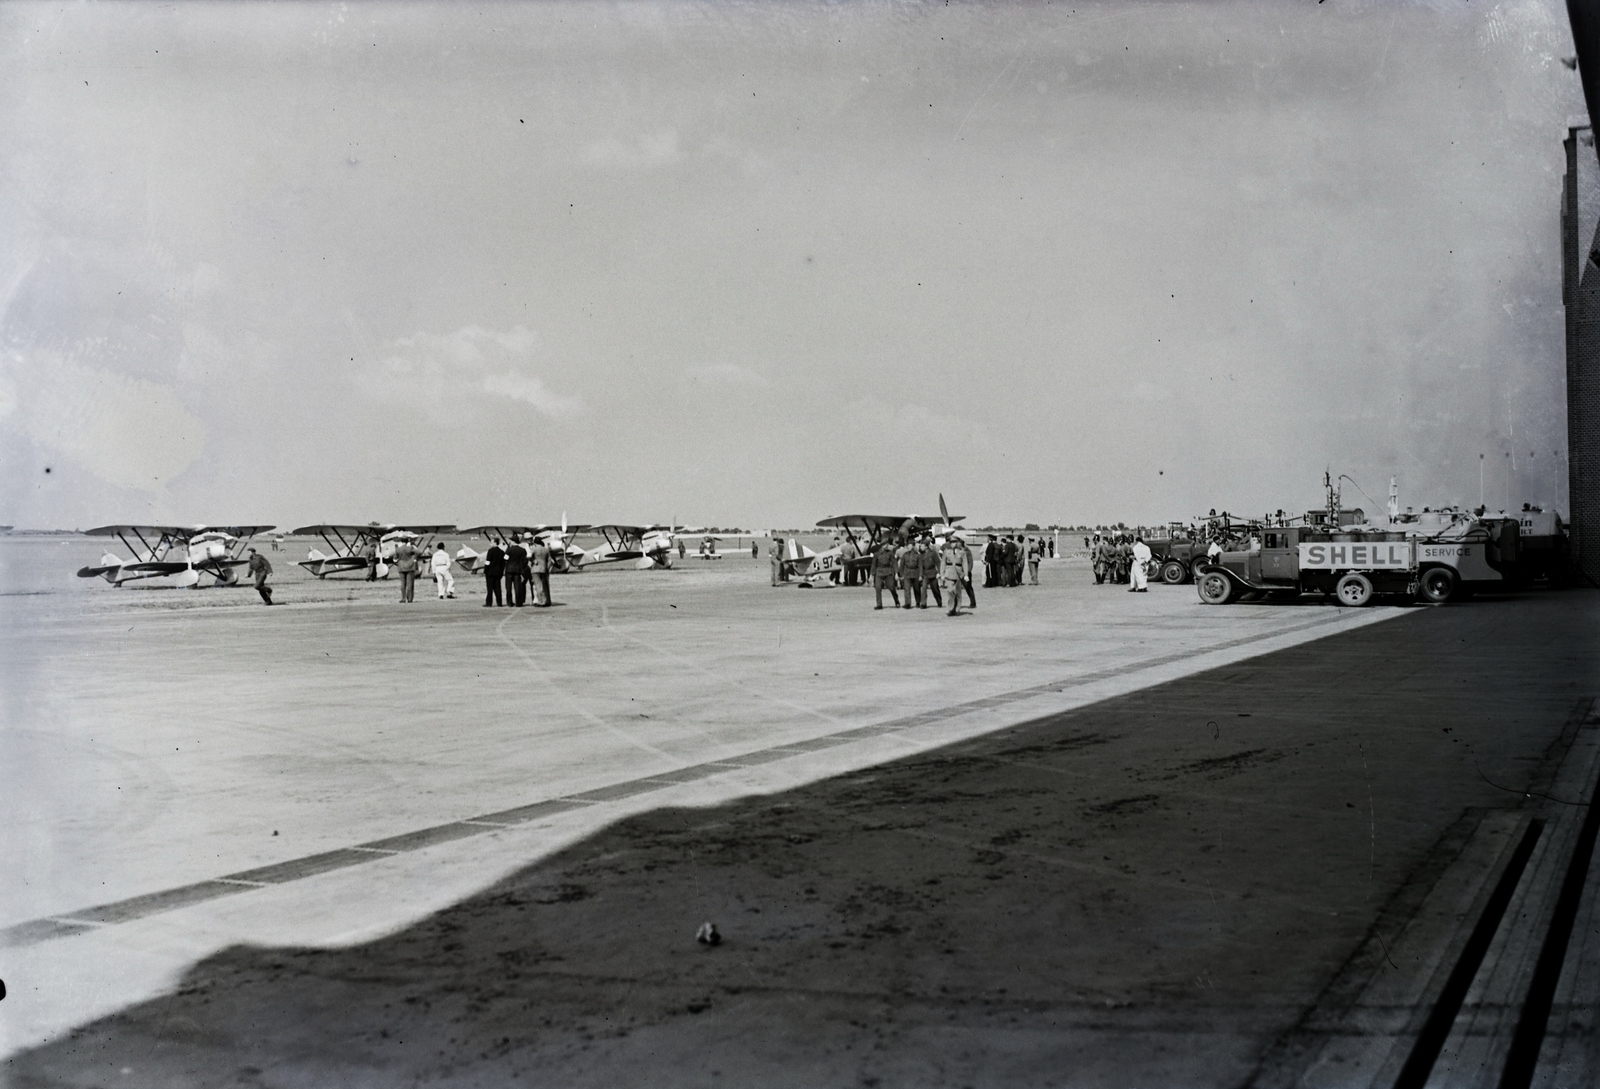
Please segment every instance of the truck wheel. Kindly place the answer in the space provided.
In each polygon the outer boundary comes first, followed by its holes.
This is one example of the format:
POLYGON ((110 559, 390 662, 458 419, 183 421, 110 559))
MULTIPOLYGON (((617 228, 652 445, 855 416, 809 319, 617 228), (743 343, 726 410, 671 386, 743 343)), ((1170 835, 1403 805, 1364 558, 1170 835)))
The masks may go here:
POLYGON ((1181 562, 1174 560, 1169 560, 1161 566, 1161 578, 1164 583, 1171 585, 1181 584, 1186 578, 1186 570, 1181 562))
POLYGON ((1447 567, 1434 567, 1425 571, 1421 576, 1419 590, 1422 598, 1431 603, 1443 603, 1449 601, 1456 593, 1458 580, 1454 571, 1447 567))
POLYGON ((1342 577, 1337 584, 1335 592, 1338 600, 1342 605, 1353 608, 1366 606, 1371 602, 1373 591, 1372 583, 1365 575, 1352 572, 1342 577))
POLYGON ((1230 603, 1237 595, 1237 589, 1232 579, 1220 571, 1212 570, 1200 575, 1196 582, 1197 590, 1201 600, 1208 605, 1218 605, 1230 603))

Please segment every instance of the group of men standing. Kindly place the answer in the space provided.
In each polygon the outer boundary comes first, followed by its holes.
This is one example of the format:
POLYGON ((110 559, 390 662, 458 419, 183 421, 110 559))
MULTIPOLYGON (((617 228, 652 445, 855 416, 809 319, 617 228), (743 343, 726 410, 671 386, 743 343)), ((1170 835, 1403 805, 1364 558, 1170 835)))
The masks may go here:
POLYGON ((990 534, 984 552, 985 588, 1021 586, 1025 565, 1031 585, 1038 585, 1039 564, 1053 547, 1053 543, 1042 538, 1007 535, 1000 537, 990 534))
POLYGON ((964 590, 973 609, 977 606, 971 577, 973 562, 971 550, 959 533, 951 533, 938 545, 929 533, 916 536, 885 535, 871 551, 875 609, 883 609, 883 591, 887 589, 896 608, 927 608, 928 598, 942 608, 946 594, 950 601, 948 616, 960 615, 960 598, 964 590))
POLYGON ((516 534, 503 547, 499 540, 494 540, 485 554, 486 597, 484 607, 502 606, 521 607, 526 605, 530 584, 533 590, 533 606, 546 608, 552 604, 549 576, 554 564, 551 549, 541 537, 516 534))
POLYGON ((1153 553, 1140 535, 1095 533, 1090 546, 1090 555, 1096 585, 1105 583, 1128 584, 1130 592, 1143 592, 1147 591, 1148 569, 1153 553))

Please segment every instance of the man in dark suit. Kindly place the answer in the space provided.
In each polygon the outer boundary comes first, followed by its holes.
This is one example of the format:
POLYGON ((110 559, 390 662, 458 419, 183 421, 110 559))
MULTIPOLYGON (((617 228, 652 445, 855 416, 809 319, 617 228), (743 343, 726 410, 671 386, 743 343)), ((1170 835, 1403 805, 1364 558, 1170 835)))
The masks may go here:
POLYGON ((1000 561, 1000 548, 996 537, 990 534, 984 551, 983 558, 985 569, 985 588, 992 588, 998 585, 998 573, 1000 561))
POLYGON ((523 607, 526 603, 527 580, 529 575, 528 552, 517 538, 513 539, 506 551, 506 567, 505 571, 507 595, 507 605, 511 607, 523 607))
POLYGON ((503 606, 502 587, 506 566, 506 551, 502 549, 498 540, 493 540, 485 556, 486 599, 483 607, 503 606))

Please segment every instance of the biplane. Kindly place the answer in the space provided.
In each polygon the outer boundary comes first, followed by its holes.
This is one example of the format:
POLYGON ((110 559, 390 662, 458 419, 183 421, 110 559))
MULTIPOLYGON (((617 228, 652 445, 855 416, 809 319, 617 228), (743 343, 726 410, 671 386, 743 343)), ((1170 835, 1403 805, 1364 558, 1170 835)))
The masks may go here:
MULTIPOLYGON (((484 536, 504 547, 516 538, 541 541, 551 551, 552 571, 565 573, 581 565, 584 551, 571 543, 575 534, 591 529, 584 525, 567 526, 564 519, 562 525, 484 525, 458 530, 464 536, 484 536)), ((468 574, 482 573, 486 563, 484 555, 464 543, 454 556, 455 562, 468 574)))
POLYGON ((400 525, 370 523, 363 525, 324 524, 301 527, 292 531, 293 535, 314 535, 321 538, 329 551, 325 552, 314 546, 310 548, 307 559, 296 563, 319 579, 342 574, 366 574, 371 567, 374 578, 385 578, 396 547, 401 540, 408 540, 424 551, 429 539, 436 534, 454 531, 454 525, 400 525))
POLYGON ((123 559, 107 551, 98 565, 81 568, 77 573, 80 578, 101 577, 114 586, 137 580, 172 577, 178 587, 198 587, 203 574, 213 576, 213 586, 238 585, 237 568, 248 563, 242 554, 250 537, 276 528, 272 526, 179 526, 111 525, 90 529, 86 535, 100 537, 117 537, 132 555, 132 559, 123 559))
POLYGON ((872 553, 884 538, 895 537, 909 538, 927 533, 940 543, 965 516, 951 516, 945 511, 942 496, 940 516, 925 515, 854 514, 829 517, 817 522, 819 528, 834 530, 854 543, 856 556, 848 559, 844 557, 842 544, 819 553, 805 547, 792 538, 786 541, 784 559, 792 573, 798 577, 800 586, 815 587, 820 580, 837 584, 843 580, 843 573, 848 568, 864 571, 870 569, 872 553))
POLYGON ((591 527, 590 532, 601 535, 602 543, 582 554, 579 566, 585 567, 598 564, 633 561, 638 569, 671 568, 677 537, 676 527, 655 525, 639 526, 605 524, 591 527))

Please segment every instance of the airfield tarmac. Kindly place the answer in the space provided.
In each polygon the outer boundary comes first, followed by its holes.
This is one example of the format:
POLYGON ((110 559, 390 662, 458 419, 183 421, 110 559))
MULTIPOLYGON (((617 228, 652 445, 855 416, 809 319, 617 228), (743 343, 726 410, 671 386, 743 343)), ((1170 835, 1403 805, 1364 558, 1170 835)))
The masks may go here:
MULTIPOLYGON (((248 590, 43 592, 7 597, 8 812, 5 977, 12 996, 0 1008, 14 1084, 502 1084, 519 1072, 553 1084, 1232 1084, 1317 1052, 1291 1032, 1456 829, 1481 885, 1499 842, 1462 814, 1521 809, 1529 782, 1553 782, 1586 726, 1581 700, 1595 693, 1592 594, 1549 594, 1449 609, 1200 606, 1191 587, 1096 588, 1079 562, 1046 564, 1043 587, 982 592, 975 617, 873 612, 868 591, 769 589, 764 566, 739 557, 668 572, 598 571, 556 580, 557 610, 484 611, 460 578, 461 600, 398 606, 392 584, 318 583, 276 558, 283 609, 262 609, 248 590), (692 941, 701 921, 717 921, 728 941, 709 952, 692 941)), ((1418 959, 1445 957, 1456 925, 1417 929, 1418 959)))

